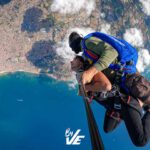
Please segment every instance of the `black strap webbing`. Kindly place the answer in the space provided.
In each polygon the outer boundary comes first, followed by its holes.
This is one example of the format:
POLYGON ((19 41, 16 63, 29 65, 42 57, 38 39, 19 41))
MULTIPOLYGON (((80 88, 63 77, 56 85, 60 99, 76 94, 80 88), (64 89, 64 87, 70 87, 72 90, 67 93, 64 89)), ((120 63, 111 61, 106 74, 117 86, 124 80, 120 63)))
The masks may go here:
POLYGON ((90 105, 87 99, 87 95, 84 90, 83 85, 81 85, 82 95, 83 93, 83 98, 86 110, 86 112, 88 123, 89 130, 91 139, 92 149, 93 150, 104 150, 104 147, 103 142, 98 129, 93 113, 90 107, 90 105))

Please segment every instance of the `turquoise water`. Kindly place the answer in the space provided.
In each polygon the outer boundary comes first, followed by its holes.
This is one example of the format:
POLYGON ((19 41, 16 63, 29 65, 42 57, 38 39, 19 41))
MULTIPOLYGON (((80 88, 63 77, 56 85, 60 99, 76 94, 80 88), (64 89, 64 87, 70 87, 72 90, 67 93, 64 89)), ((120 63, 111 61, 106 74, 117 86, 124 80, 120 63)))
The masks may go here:
POLYGON ((0 0, 0 5, 4 5, 9 3, 11 0, 0 0))
MULTIPOLYGON (((47 77, 41 77, 29 74, 21 73, 14 73, 16 74, 11 74, 0 77, 0 150, 91 150, 91 146, 90 141, 86 119, 86 116, 83 102, 81 98, 76 96, 77 89, 73 90, 69 88, 65 83, 56 81, 47 77), (85 139, 82 139, 81 144, 77 146, 73 145, 66 145, 65 132, 67 128, 71 128, 71 130, 75 132, 78 129, 82 129, 80 134, 85 135, 85 139)), ((123 123, 113 132, 109 134, 105 134, 103 131, 103 120, 105 109, 95 102, 91 104, 91 105, 95 115, 100 131, 102 135, 106 150, 114 149, 117 150, 134 150, 138 149, 147 150, 150 148, 150 144, 143 148, 136 148, 131 142, 128 136, 128 134, 123 123)))

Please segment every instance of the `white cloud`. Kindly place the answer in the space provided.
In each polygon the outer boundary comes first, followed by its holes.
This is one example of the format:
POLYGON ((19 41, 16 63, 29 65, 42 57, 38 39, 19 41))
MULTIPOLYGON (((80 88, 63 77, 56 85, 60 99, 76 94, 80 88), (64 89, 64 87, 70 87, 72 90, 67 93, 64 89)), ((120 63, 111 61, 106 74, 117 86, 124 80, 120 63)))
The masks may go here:
POLYGON ((143 9, 144 13, 147 13, 145 14, 150 15, 150 0, 139 0, 142 4, 143 5, 143 9))
POLYGON ((68 32, 64 38, 65 39, 57 44, 56 51, 58 54, 59 55, 64 58, 66 58, 64 59, 68 61, 72 60, 75 55, 70 48, 68 42, 69 36, 71 32, 76 32, 80 34, 82 36, 84 36, 88 34, 89 33, 93 32, 94 31, 90 28, 71 28, 73 29, 69 29, 68 32))
POLYGON ((124 39, 130 43, 134 46, 140 47, 143 46, 143 36, 141 30, 139 30, 136 28, 129 28, 131 29, 127 29, 124 35, 123 34, 124 39))
MULTIPOLYGON (((81 35, 84 36, 92 32, 94 32, 94 30, 90 28, 71 28, 73 29, 69 29, 66 35, 63 40, 58 43, 57 44, 55 48, 58 55, 64 60, 65 60, 65 65, 63 65, 68 67, 65 67, 65 73, 69 75, 71 72, 70 66, 70 62, 75 56, 75 55, 70 48, 68 43, 68 39, 71 32, 77 32, 81 35)), ((141 49, 139 52, 139 57, 137 65, 138 71, 143 72, 144 72, 147 67, 150 66, 150 54, 148 50, 146 49, 141 49)), ((128 36, 128 40, 126 39, 128 41, 134 45, 138 46, 140 45, 140 47, 143 43, 143 41, 142 36, 136 33, 134 36, 130 30, 132 29, 128 30, 125 37, 127 38, 128 36), (142 40, 142 44, 141 44, 138 45, 138 41, 141 40, 142 40)), ((68 78, 69 84, 70 87, 74 87, 76 84, 77 83, 75 77, 74 73, 72 73, 72 77, 68 78)), ((136 30, 135 32, 139 32, 136 28, 136 30)), ((62 74, 62 79, 63 77, 63 72, 62 74)), ((67 81, 67 77, 65 80, 67 81)))
POLYGON ((111 34, 111 25, 107 23, 102 23, 101 26, 101 32, 109 34, 111 34))
POLYGON ((106 14, 105 13, 101 13, 100 16, 103 18, 105 18, 106 14))
POLYGON ((139 54, 139 59, 138 60, 137 67, 138 71, 143 72, 144 72, 144 71, 150 64, 150 54, 148 50, 146 49, 141 49, 138 54, 139 54))
POLYGON ((59 12, 63 14, 73 14, 78 13, 81 9, 85 9, 88 15, 90 15, 92 11, 93 10, 94 10, 96 5, 95 4, 95 0, 53 0, 53 2, 50 8, 52 12, 59 12))
MULTIPOLYGON (((59 69, 59 74, 61 74, 61 79, 62 81, 62 79, 66 81, 69 81, 69 85, 72 87, 74 87, 74 84, 75 86, 77 82, 76 82, 74 73, 72 71, 71 73, 70 61, 75 57, 75 53, 73 52, 69 46, 68 42, 69 36, 71 32, 76 32, 82 35, 83 36, 84 36, 94 31, 90 28, 71 28, 73 29, 69 29, 66 35, 63 40, 58 43, 57 44, 55 48, 56 50, 57 55, 61 57, 58 57, 59 59, 62 58, 64 65, 63 63, 63 68, 65 69, 59 69), (69 78, 65 78, 66 75, 69 78)), ((57 74, 58 70, 57 72, 53 74, 53 77, 58 79, 59 81, 60 79, 60 78, 57 77, 57 74)), ((56 66, 60 67, 60 64, 56 64, 56 66)))

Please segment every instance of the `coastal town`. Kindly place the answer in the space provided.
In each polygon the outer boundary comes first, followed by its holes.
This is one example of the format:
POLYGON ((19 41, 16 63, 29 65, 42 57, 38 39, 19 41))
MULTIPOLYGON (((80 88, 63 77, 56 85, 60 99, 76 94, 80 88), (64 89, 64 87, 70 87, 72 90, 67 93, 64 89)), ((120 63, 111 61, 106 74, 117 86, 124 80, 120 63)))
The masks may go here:
MULTIPOLYGON (((70 61, 73 55, 70 51, 68 44, 67 46, 69 32, 74 29, 81 29, 88 33, 92 31, 100 31, 108 33, 116 36, 120 38, 127 38, 133 45, 139 49, 146 49, 148 52, 150 49, 150 17, 143 9, 143 4, 137 1, 134 4, 133 1, 127 0, 118 0, 114 5, 111 1, 99 0, 92 1, 90 0, 86 3, 85 1, 81 4, 72 12, 69 6, 75 4, 75 2, 70 1, 70 5, 58 5, 57 1, 49 0, 10 0, 6 3, 1 3, 0 6, 0 73, 12 72, 19 71, 23 71, 33 73, 43 73, 48 74, 56 78, 61 80, 65 80, 70 79, 71 74, 70 69, 70 61), (129 36, 132 35, 133 37, 129 36)), ((148 58, 146 66, 150 64, 150 60, 148 58)))

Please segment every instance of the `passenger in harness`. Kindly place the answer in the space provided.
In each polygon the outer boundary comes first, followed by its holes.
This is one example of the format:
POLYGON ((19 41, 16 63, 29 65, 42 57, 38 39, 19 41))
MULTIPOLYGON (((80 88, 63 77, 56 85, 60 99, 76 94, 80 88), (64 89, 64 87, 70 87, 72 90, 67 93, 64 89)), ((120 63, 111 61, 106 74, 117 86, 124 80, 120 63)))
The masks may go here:
MULTIPOLYGON (((142 109, 137 100, 132 97, 128 97, 124 95, 120 95, 120 91, 119 92, 117 88, 117 93, 113 86, 110 91, 109 83, 110 84, 111 84, 107 77, 102 73, 104 72, 98 72, 92 79, 90 89, 86 88, 90 91, 94 92, 94 97, 92 97, 92 99, 96 99, 95 100, 106 108, 106 111, 104 121, 104 131, 107 133, 113 130, 120 124, 121 120, 124 120, 127 129, 130 137, 133 143, 137 146, 143 146, 149 141, 150 135, 149 124, 150 126, 150 112, 148 111, 147 110, 143 117, 142 113, 142 109), (117 106, 115 106, 116 102, 116 97, 118 101, 117 106), (99 93, 98 89, 100 89, 99 93), (117 95, 115 94, 119 94, 119 95, 117 95)), ((72 70, 76 72, 77 78, 79 84, 79 88, 80 90, 80 85, 82 74, 84 71, 88 69, 88 65, 81 56, 76 56, 71 62, 71 66, 72 70)), ((90 92, 89 95, 89 102, 91 102, 91 97, 90 92)))
POLYGON ((107 75, 105 76, 112 76, 113 78, 112 79, 119 88, 127 94, 132 96, 137 99, 141 100, 141 101, 149 106, 150 106, 150 82, 147 80, 137 72, 136 66, 138 58, 138 54, 136 49, 129 44, 129 43, 125 41, 109 35, 99 32, 95 32, 91 33, 84 37, 80 36, 77 32, 72 32, 69 37, 69 44, 73 51, 77 54, 82 51, 84 59, 88 61, 91 66, 88 70, 84 71, 83 75, 82 76, 82 81, 85 86, 85 89, 88 91, 91 85, 87 86, 86 85, 90 83, 95 74, 99 72, 107 70, 107 75))

